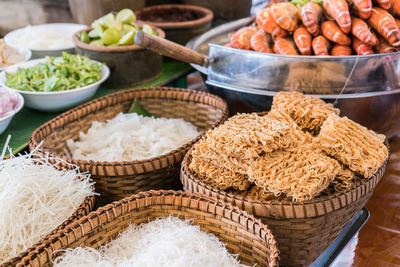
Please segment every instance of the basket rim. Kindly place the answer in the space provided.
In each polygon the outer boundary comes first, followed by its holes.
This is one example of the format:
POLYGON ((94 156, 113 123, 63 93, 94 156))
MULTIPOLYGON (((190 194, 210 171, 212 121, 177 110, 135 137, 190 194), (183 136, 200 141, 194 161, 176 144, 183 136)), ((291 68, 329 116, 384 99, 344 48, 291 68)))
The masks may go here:
MULTIPOLYGON (((172 156, 172 157, 189 148, 201 138, 206 132, 202 133, 194 139, 175 149, 165 154, 145 160, 125 161, 100 161, 75 159, 65 156, 60 156, 52 151, 38 146, 42 140, 37 140, 37 137, 43 129, 52 125, 57 125, 52 128, 58 128, 69 123, 68 121, 62 125, 58 125, 57 122, 61 119, 65 118, 81 110, 87 110, 87 108, 97 103, 101 103, 103 100, 126 94, 133 94, 143 92, 174 92, 178 94, 172 98, 164 98, 166 99, 181 100, 177 96, 187 94, 186 99, 182 99, 182 101, 187 101, 192 98, 192 102, 213 106, 195 98, 202 96, 217 101, 222 105, 222 112, 221 117, 210 129, 215 127, 224 121, 225 121, 228 116, 228 107, 226 102, 221 98, 215 95, 206 92, 202 92, 189 89, 157 86, 158 87, 150 87, 134 88, 120 91, 100 97, 71 109, 61 114, 38 127, 32 134, 30 138, 29 145, 30 149, 37 148, 37 153, 49 153, 49 155, 58 157, 70 163, 77 165, 103 166, 114 167, 119 166, 142 165, 160 160, 172 156)), ((141 99, 162 99, 158 97, 148 97, 146 98, 138 98, 141 99)), ((84 115, 94 112, 92 110, 85 113, 84 115)))
POLYGON ((85 231, 82 229, 85 222, 89 223, 92 230, 112 221, 117 218, 125 215, 139 209, 146 208, 157 205, 168 205, 182 207, 188 207, 196 210, 200 210, 200 201, 206 202, 207 206, 207 212, 213 214, 217 214, 217 207, 222 209, 221 216, 233 222, 241 224, 246 230, 253 229, 254 234, 258 236, 267 243, 269 250, 269 266, 278 266, 279 251, 275 237, 269 227, 260 220, 248 212, 230 203, 220 200, 188 192, 169 190, 151 190, 149 191, 141 192, 111 203, 105 206, 101 207, 85 216, 68 224, 64 229, 53 234, 45 239, 41 240, 41 243, 36 245, 35 250, 30 251, 25 257, 21 258, 19 263, 30 262, 41 253, 45 251, 49 254, 49 249, 55 251, 54 244, 61 238, 65 237, 69 234, 73 234, 75 241, 85 236, 85 231), (127 209, 116 209, 120 206, 134 202, 138 203, 139 199, 145 199, 145 204, 141 207, 138 206, 132 207, 129 204, 127 209), (172 203, 167 203, 163 200, 165 196, 173 196, 175 201, 175 197, 180 198, 178 204, 172 203), (190 205, 192 199, 197 202, 196 208, 190 205), (154 202, 154 197, 159 197, 162 201, 159 203, 154 202), (188 205, 183 204, 182 197, 189 201, 188 205), (237 213, 237 221, 234 220, 232 214, 237 213), (103 216, 101 222, 99 219, 102 214, 107 216, 103 216), (76 239, 78 233, 82 235, 76 239), (244 220, 242 223, 240 217, 244 220))
MULTIPOLYGON (((314 205, 325 202, 329 201, 330 202, 334 199, 338 199, 350 193, 354 192, 358 189, 365 186, 373 181, 380 173, 385 171, 390 157, 390 148, 389 143, 386 138, 384 143, 388 150, 388 155, 385 161, 377 171, 371 177, 367 178, 363 178, 361 183, 358 185, 353 185, 352 187, 340 192, 336 192, 333 194, 316 199, 308 200, 299 202, 295 201, 289 201, 285 200, 281 201, 277 200, 256 200, 248 197, 244 197, 227 192, 213 187, 205 183, 199 179, 197 175, 190 171, 188 167, 191 153, 195 146, 192 147, 186 154, 181 164, 181 177, 180 177, 182 184, 185 179, 188 179, 215 194, 226 197, 231 198, 237 201, 244 203, 248 203, 251 205, 276 206, 293 207, 303 207, 307 205, 314 205)), ((318 217, 316 216, 305 216, 308 217, 318 217)), ((352 203, 356 200, 352 198, 352 203)), ((333 211, 337 209, 333 209, 333 211)))

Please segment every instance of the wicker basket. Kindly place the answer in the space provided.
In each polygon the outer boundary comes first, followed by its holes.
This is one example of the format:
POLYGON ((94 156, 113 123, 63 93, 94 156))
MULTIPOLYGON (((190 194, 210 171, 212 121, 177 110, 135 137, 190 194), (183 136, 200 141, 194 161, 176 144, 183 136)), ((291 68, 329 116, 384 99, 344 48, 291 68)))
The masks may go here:
MULTIPOLYGON (((96 183, 96 190, 100 195, 95 203, 104 204, 143 191, 154 189, 176 189, 180 187, 179 176, 180 164, 186 152, 200 137, 171 152, 155 158, 140 161, 106 162, 71 159, 67 154, 65 141, 71 139, 78 140, 80 131, 87 131, 93 121, 105 121, 113 118, 120 112, 127 112, 134 99, 139 99, 141 104, 151 113, 160 116, 170 118, 182 118, 194 124, 201 131, 205 131, 216 126, 226 120, 228 112, 227 104, 219 97, 206 93, 183 89, 159 87, 126 90, 105 96, 82 105, 64 113, 36 129, 32 135, 29 144, 30 149, 36 148, 43 141, 42 147, 36 150, 39 154, 50 153, 51 156, 61 157, 67 162, 80 166, 82 172, 89 172, 96 183)), ((62 168, 68 168, 68 164, 64 164, 62 168)))
POLYGON ((278 250, 273 236, 267 227, 251 215, 227 203, 206 198, 196 195, 179 191, 148 191, 131 196, 103 207, 83 218, 70 224, 63 232, 59 232, 43 242, 33 251, 19 262, 15 266, 51 266, 51 259, 60 254, 54 251, 70 247, 85 246, 97 248, 116 237, 119 233, 123 231, 132 223, 141 223, 161 217, 165 217, 171 214, 183 218, 191 219, 204 231, 211 232, 224 242, 231 253, 239 255, 239 260, 244 264, 262 266, 278 266, 278 250))
POLYGON ((306 266, 314 261, 334 240, 342 230, 363 207, 371 196, 376 185, 380 180, 386 170, 387 160, 384 163, 371 179, 363 180, 362 184, 353 187, 346 191, 336 193, 330 196, 308 201, 300 202, 278 201, 259 201, 248 198, 235 195, 219 190, 208 185, 199 180, 196 174, 190 171, 188 167, 191 159, 191 153, 192 148, 186 155, 182 163, 181 170, 181 181, 185 191, 213 197, 227 202, 232 203, 242 209, 250 212, 269 226, 276 238, 280 252, 280 264, 290 266, 306 266))
MULTIPOLYGON (((68 225, 74 221, 75 221, 87 215, 94 209, 95 196, 93 195, 85 198, 83 202, 79 205, 72 215, 68 218, 59 226, 55 229, 51 231, 45 236, 36 244, 21 253, 15 257, 5 262, 1 263, 0 262, 0 267, 13 266, 18 262, 20 262, 23 257, 27 256, 30 252, 35 250, 35 247, 39 244, 41 244, 45 240, 59 231, 62 230, 68 225)), ((9 158, 6 155, 5 159, 9 158)))

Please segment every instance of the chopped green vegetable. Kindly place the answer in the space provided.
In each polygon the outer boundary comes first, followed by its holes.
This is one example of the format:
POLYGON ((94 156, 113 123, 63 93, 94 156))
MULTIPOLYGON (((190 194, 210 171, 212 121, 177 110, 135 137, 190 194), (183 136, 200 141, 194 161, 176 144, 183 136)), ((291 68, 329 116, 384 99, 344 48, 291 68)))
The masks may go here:
POLYGON ((147 33, 154 35, 158 35, 156 31, 149 25, 145 24, 142 29, 135 23, 136 17, 133 11, 129 9, 123 9, 115 15, 112 12, 94 21, 91 26, 94 28, 86 35, 89 37, 89 40, 85 39, 85 42, 92 45, 101 46, 115 46, 134 45, 134 36, 137 31, 141 30, 147 33), (103 42, 92 42, 95 40, 99 40, 99 39, 103 42))
POLYGON ((134 39, 136 32, 136 30, 133 30, 127 33, 119 40, 118 44, 121 45, 133 45, 134 43, 134 39))
POLYGON ((82 42, 87 43, 91 42, 90 41, 90 38, 87 33, 88 32, 80 32, 79 31, 78 36, 82 42))
POLYGON ((130 108, 128 113, 138 113, 136 114, 141 115, 147 117, 153 117, 157 118, 159 116, 154 115, 149 112, 140 104, 139 100, 135 99, 134 100, 130 108))
POLYGON ((108 29, 104 31, 103 35, 101 38, 101 39, 105 45, 110 45, 118 42, 120 39, 121 38, 119 33, 116 29, 112 28, 108 28, 108 29))
POLYGON ((92 61, 87 57, 79 55, 73 55, 63 52, 62 57, 46 57, 44 62, 38 64, 32 67, 26 68, 20 68, 14 73, 6 73, 7 80, 6 85, 11 88, 25 91, 40 92, 64 91, 86 86, 94 83, 101 79, 101 65, 92 61))
POLYGON ((143 32, 154 35, 157 35, 157 33, 150 25, 146 24, 144 24, 142 30, 143 32))
POLYGON ((136 19, 136 17, 133 11, 129 9, 121 9, 116 16, 116 20, 121 23, 133 23, 136 19))
POLYGON ((96 40, 92 40, 89 44, 95 46, 104 46, 104 42, 103 44, 102 40, 98 39, 94 39, 96 40))

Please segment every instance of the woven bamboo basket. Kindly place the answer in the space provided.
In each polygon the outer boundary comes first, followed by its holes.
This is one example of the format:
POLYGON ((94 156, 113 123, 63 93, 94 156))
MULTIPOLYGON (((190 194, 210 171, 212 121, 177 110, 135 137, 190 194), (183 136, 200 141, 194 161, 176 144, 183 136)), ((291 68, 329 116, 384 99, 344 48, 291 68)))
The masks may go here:
MULTIPOLYGON (((227 119, 228 109, 225 101, 218 97, 207 93, 184 89, 158 87, 126 90, 105 96, 84 104, 64 113, 36 129, 32 135, 29 144, 30 149, 36 148, 43 141, 42 146, 35 151, 40 154, 48 153, 52 156, 62 157, 66 162, 80 166, 81 172, 89 172, 96 183, 96 192, 100 193, 96 203, 105 204, 139 192, 154 189, 174 189, 181 188, 179 177, 180 164, 186 152, 201 136, 169 153, 148 160, 116 162, 77 160, 68 156, 66 140, 71 139, 78 140, 80 131, 86 132, 94 121, 105 121, 113 118, 119 113, 128 111, 134 99, 139 99, 141 104, 151 113, 161 117, 174 118, 181 118, 196 125, 198 130, 203 132, 218 125, 227 119)), ((68 168, 68 164, 64 164, 61 168, 68 168)))
POLYGON ((212 233, 225 243, 230 253, 237 254, 241 263, 251 266, 278 266, 278 251, 274 237, 268 227, 259 220, 236 207, 224 202, 202 197, 194 194, 171 190, 169 191, 150 191, 140 193, 102 207, 86 216, 68 225, 64 231, 55 234, 37 246, 35 250, 14 265, 19 266, 35 266, 39 267, 52 266, 51 261, 60 254, 58 250, 83 246, 96 248, 115 238, 132 223, 143 223, 171 215, 178 216, 183 219, 191 219, 194 223, 199 225, 201 230, 212 233))
MULTIPOLYGON (((59 226, 55 229, 51 231, 45 236, 36 244, 31 247, 25 251, 21 252, 20 254, 13 258, 5 262, 1 263, 0 262, 0 267, 13 266, 23 258, 27 256, 30 252, 35 250, 35 247, 51 236, 62 230, 68 225, 73 222, 87 215, 94 209, 95 196, 93 195, 85 198, 83 202, 79 205, 72 215, 59 226)), ((6 159, 10 157, 5 156, 5 160, 6 159)))
MULTIPOLYGON (((276 238, 280 254, 280 264, 290 266, 306 266, 313 262, 334 240, 355 215, 362 209, 372 194, 374 189, 386 170, 388 158, 371 179, 364 179, 362 183, 352 187, 346 191, 336 193, 329 196, 302 202, 276 201, 259 201, 225 192, 212 187, 204 183, 188 168, 191 158, 191 150, 186 154, 181 166, 181 181, 185 191, 199 194, 222 200, 235 205, 244 210, 248 211, 262 220, 262 222, 269 226, 276 238)), ((386 146, 389 148, 387 141, 386 146)))

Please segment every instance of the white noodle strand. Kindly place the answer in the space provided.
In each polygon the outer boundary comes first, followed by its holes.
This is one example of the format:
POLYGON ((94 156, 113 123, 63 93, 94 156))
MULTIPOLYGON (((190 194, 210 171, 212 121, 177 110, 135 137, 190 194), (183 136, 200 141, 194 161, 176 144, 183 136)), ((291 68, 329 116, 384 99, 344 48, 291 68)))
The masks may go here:
POLYGON ((54 267, 66 267, 79 266, 96 267, 100 266, 105 267, 150 267, 157 266, 161 267, 165 266, 184 267, 188 266, 195 267, 212 267, 216 266, 225 267, 246 266, 239 263, 235 257, 229 254, 224 244, 217 239, 214 235, 201 231, 199 225, 191 225, 189 221, 183 221, 176 217, 171 216, 156 220, 139 226, 131 225, 117 238, 98 250, 93 248, 88 247, 68 248, 63 255, 56 258, 54 267))
POLYGON ((135 113, 126 114, 120 113, 114 118, 106 122, 94 122, 86 134, 81 132, 79 140, 75 141, 71 139, 67 141, 67 145, 74 159, 105 161, 124 161, 143 160, 148 159, 162 155, 176 149, 195 138, 200 134, 194 125, 181 119, 172 119, 162 118, 144 117, 135 113))
POLYGON ((72 170, 57 170, 54 164, 49 164, 49 158, 38 155, 29 154, 16 157, 11 155, 10 159, 0 160, 0 263, 8 260, 36 243, 42 238, 60 225, 70 217, 87 196, 93 195, 92 188, 93 184, 89 181, 89 175, 80 173, 77 166, 72 170))

